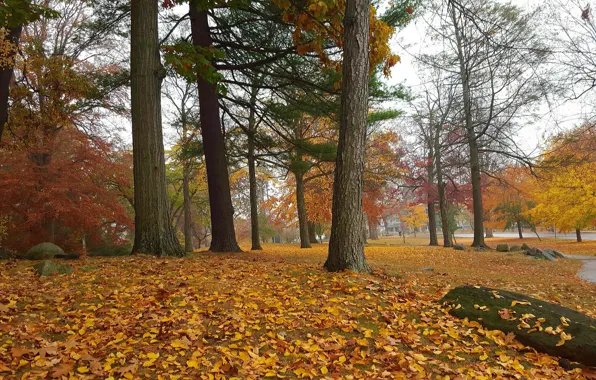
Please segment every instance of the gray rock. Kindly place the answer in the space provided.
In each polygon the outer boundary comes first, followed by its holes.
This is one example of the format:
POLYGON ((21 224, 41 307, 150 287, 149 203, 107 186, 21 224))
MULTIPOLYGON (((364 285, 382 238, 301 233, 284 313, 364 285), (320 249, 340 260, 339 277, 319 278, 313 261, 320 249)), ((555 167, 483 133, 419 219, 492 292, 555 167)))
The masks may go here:
POLYGON ((69 266, 56 263, 49 260, 46 260, 34 265, 35 271, 42 277, 47 277, 62 274, 70 274, 75 270, 69 266))
POLYGON ((509 250, 512 252, 519 251, 520 249, 521 248, 517 245, 512 245, 509 250))
POLYGON ((565 257, 561 252, 554 250, 551 251, 554 253, 555 257, 560 258, 565 258, 565 257))
POLYGON ((537 259, 552 261, 556 261, 557 257, 554 251, 548 249, 544 250, 534 247, 532 247, 525 251, 524 253, 529 256, 533 257, 537 259))
POLYGON ((530 247, 525 243, 523 243, 521 247, 521 251, 522 250, 526 251, 530 249, 530 247))
POLYGON ((63 256, 64 252, 61 248, 54 244, 49 242, 45 242, 36 245, 28 250, 23 257, 24 259, 33 260, 43 260, 50 259, 54 258, 54 256, 59 254, 63 256))
POLYGON ((509 246, 506 244, 498 244, 496 248, 497 251, 500 252, 508 252, 509 250, 509 246))
POLYGON ((452 247, 456 250, 463 251, 465 250, 465 247, 461 244, 457 244, 452 247))
POLYGON ((545 250, 541 251, 542 256, 546 259, 550 261, 556 261, 556 257, 552 251, 547 249, 548 250, 545 250))
POLYGON ((426 271, 434 271, 434 268, 432 267, 425 267, 421 270, 426 271))

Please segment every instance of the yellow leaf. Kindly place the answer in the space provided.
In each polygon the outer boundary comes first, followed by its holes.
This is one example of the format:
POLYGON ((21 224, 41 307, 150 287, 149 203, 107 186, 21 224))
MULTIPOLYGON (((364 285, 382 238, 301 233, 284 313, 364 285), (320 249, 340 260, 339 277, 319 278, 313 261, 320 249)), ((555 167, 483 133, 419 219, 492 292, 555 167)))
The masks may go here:
POLYGON ((199 367, 199 363, 195 360, 188 360, 186 363, 189 368, 193 368, 198 369, 199 367))
POLYGON ((77 368, 78 372, 82 373, 86 373, 89 372, 89 368, 85 366, 82 366, 77 368))
POLYGON ((483 361, 487 359, 488 357, 489 356, 485 353, 478 358, 482 361, 483 361))
POLYGON ((159 353, 155 353, 150 352, 146 354, 149 359, 156 359, 160 357, 159 353))
POLYGON ((321 373, 324 375, 326 375, 328 372, 328 370, 326 366, 324 366, 320 368, 321 373))

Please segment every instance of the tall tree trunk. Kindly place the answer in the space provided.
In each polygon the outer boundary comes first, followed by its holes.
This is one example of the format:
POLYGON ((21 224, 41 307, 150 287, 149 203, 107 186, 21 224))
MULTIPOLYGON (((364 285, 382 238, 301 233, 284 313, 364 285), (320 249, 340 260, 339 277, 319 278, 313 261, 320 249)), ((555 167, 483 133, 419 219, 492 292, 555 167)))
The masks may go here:
POLYGON ((472 117, 472 107, 470 93, 469 71, 465 63, 465 55, 463 51, 463 45, 461 36, 455 13, 455 7, 451 6, 451 13, 454 29, 458 55, 460 74, 460 78, 462 83, 466 133, 467 140, 469 148, 473 205, 474 229, 474 238, 471 246, 476 247, 485 246, 484 237, 483 214, 481 180, 479 153, 478 144, 472 117))
POLYGON ((437 227, 437 223, 432 191, 431 191, 434 184, 434 169, 433 160, 435 159, 434 144, 430 137, 427 141, 428 146, 427 169, 427 174, 428 182, 429 186, 427 196, 427 213, 428 219, 429 241, 429 246, 438 246, 437 227))
MULTIPOLYGON (((8 105, 10 85, 12 79, 14 64, 9 64, 9 65, 0 67, 0 144, 1 142, 4 128, 8 120, 8 105)), ((15 46, 18 46, 22 30, 22 25, 20 25, 9 29, 5 39, 15 46)), ((16 54, 16 49, 14 49, 4 59, 10 62, 16 54)))
POLYGON ((492 238, 494 237, 493 230, 492 228, 485 228, 485 237, 488 238, 492 238))
POLYGON ((432 246, 438 246, 437 225, 436 214, 433 200, 427 203, 428 220, 428 224, 430 240, 429 245, 432 246))
POLYGON ((187 161, 183 165, 183 190, 184 212, 184 230, 185 252, 194 252, 193 240, 192 231, 192 223, 191 200, 189 188, 189 171, 187 161))
POLYGON ((315 223, 311 221, 308 221, 308 226, 309 240, 311 244, 315 244, 320 242, 317 239, 315 228, 315 223))
MULTIPOLYGON (((184 217, 184 232, 185 252, 194 252, 193 238, 192 219, 191 198, 189 188, 190 169, 188 159, 184 158, 183 163, 183 195, 184 217)), ((187 142, 187 125, 185 112, 184 111, 182 116, 183 140, 185 145, 187 142)))
POLYGON ((581 230, 580 229, 576 229, 576 236, 577 242, 582 242, 581 230))
POLYGON ((309 233, 308 229, 307 216, 304 193, 304 180, 303 175, 300 171, 295 173, 296 183, 296 202, 298 215, 299 225, 300 244, 301 248, 312 248, 310 241, 309 233))
POLYGON ((328 271, 338 271, 346 269, 359 272, 370 271, 364 256, 364 240, 361 233, 363 223, 362 200, 366 130, 368 107, 369 61, 369 32, 370 2, 365 0, 347 0, 344 18, 344 51, 340 117, 339 141, 334 180, 332 210, 332 225, 327 259, 324 266, 328 271))
POLYGON ((519 220, 515 223, 517 224, 518 234, 520 239, 523 239, 523 235, 521 223, 519 220))
POLYGON ((254 87, 251 92, 248 131, 248 158, 249 180, 250 215, 251 219, 251 239, 252 245, 251 250, 263 250, 260 244, 259 229, 258 204, 257 182, 256 175, 256 169, 254 147, 254 142, 256 129, 255 112, 256 99, 258 91, 258 87, 254 87))
MULTIPOLYGON (((197 72, 198 83, 200 114, 200 121, 207 173, 212 231, 211 245, 210 250, 214 252, 237 252, 242 251, 237 243, 234 227, 233 218, 234 211, 231 196, 227 163, 225 152, 225 144, 219 118, 219 109, 217 89, 216 83, 208 82, 197 72)), ((212 41, 209 28, 207 11, 197 9, 200 1, 194 0, 190 3, 191 34, 194 45, 204 49, 212 49, 212 41)))
POLYGON ((367 218, 368 220, 369 236, 371 240, 377 240, 379 239, 379 235, 376 221, 371 218, 367 218))
POLYGON ((442 158, 439 139, 440 137, 438 130, 435 136, 435 164, 436 170, 439 202, 443 239, 443 247, 450 247, 453 245, 450 234, 448 208, 445 192, 445 183, 443 182, 442 161, 441 163, 442 158))
POLYGON ((161 82, 166 73, 160 62, 158 39, 158 3, 151 0, 132 0, 131 5, 131 102, 133 145, 134 200, 135 210, 135 238, 132 252, 150 254, 160 256, 184 256, 184 251, 177 239, 169 214, 162 129, 161 108, 161 82))

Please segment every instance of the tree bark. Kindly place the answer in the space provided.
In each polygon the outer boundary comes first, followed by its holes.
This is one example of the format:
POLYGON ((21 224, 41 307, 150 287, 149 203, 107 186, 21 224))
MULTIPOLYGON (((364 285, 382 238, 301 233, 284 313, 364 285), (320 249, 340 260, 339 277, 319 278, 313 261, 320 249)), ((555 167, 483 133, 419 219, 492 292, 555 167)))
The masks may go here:
POLYGON ((485 237, 488 238, 492 238, 494 237, 493 230, 492 228, 485 228, 485 237))
POLYGON ((133 145, 134 200, 135 210, 135 238, 132 253, 142 253, 160 256, 184 256, 184 251, 178 241, 173 227, 170 221, 168 202, 162 129, 161 108, 161 82, 165 73, 160 61, 158 38, 158 3, 151 0, 132 0, 131 5, 131 102, 133 145))
POLYGON ((299 226, 300 244, 301 248, 313 248, 311 247, 307 221, 307 214, 305 202, 304 191, 304 179, 302 173, 295 173, 296 183, 296 198, 297 210, 298 214, 299 226))
POLYGON ((370 218, 367 218, 368 220, 369 236, 371 240, 377 240, 379 239, 379 235, 376 221, 370 218))
MULTIPOLYGON (((207 173, 209 198, 211 215, 212 235, 210 250, 214 252, 240 252, 241 248, 237 244, 233 221, 234 213, 231 197, 225 145, 219 117, 219 107, 216 83, 209 82, 198 73, 198 81, 199 100, 200 112, 200 121, 207 173)), ((209 28, 207 11, 197 9, 200 1, 194 0, 190 3, 189 13, 191 22, 191 32, 194 45, 204 49, 212 49, 212 41, 209 28)))
POLYGON ((580 229, 576 229, 576 236, 577 242, 582 242, 581 230, 580 229))
POLYGON ((517 224, 518 234, 520 239, 523 239, 523 233, 521 223, 522 222, 518 221, 515 223, 517 224))
MULTIPOLYGON (((189 188, 189 171, 187 162, 184 162, 183 167, 183 190, 184 212, 184 232, 185 248, 185 252, 194 252, 193 240, 192 231, 192 223, 191 200, 189 188)), ((183 134, 186 136, 186 133, 183 134)))
POLYGON ((434 202, 431 201, 427 203, 428 215, 428 224, 430 239, 429 246, 438 246, 437 225, 435 208, 434 207, 434 202))
POLYGON ((483 214, 481 180, 479 153, 474 124, 472 118, 472 108, 470 94, 469 72, 466 66, 462 40, 455 13, 455 9, 452 5, 451 14, 454 27, 460 73, 460 77, 462 84, 466 132, 466 136, 469 148, 473 204, 474 234, 473 242, 471 246, 476 247, 485 246, 484 237, 483 214))
POLYGON ((436 215, 434 204, 433 197, 431 190, 434 183, 434 168, 433 161, 435 158, 434 146, 434 142, 429 138, 427 141, 428 146, 427 169, 427 174, 429 189, 428 187, 427 200, 427 213, 428 219, 429 241, 429 246, 438 246, 437 228, 437 224, 436 215))
POLYGON ((258 91, 258 87, 254 87, 251 92, 248 131, 248 158, 249 180, 249 188, 251 227, 251 241, 252 243, 251 250, 262 250, 260 243, 259 230, 258 207, 257 181, 256 176, 256 169, 254 147, 254 141, 256 129, 255 114, 255 109, 256 99, 258 91))
POLYGON ((315 229, 315 223, 311 221, 308 221, 308 226, 309 240, 311 244, 315 244, 320 242, 317 239, 315 229))
MULTIPOLYGON (((10 85, 13 74, 14 66, 12 63, 11 65, 0 67, 0 144, 5 126, 8 121, 8 105, 10 85)), ((20 25, 9 29, 6 38, 6 40, 13 44, 14 46, 18 46, 22 30, 22 25, 20 25)), ((16 55, 16 49, 3 59, 10 60, 16 55)))
POLYGON ((445 191, 445 183, 443 182, 442 163, 441 161, 442 157, 440 148, 439 133, 438 130, 435 136, 435 164, 436 170, 439 202, 443 239, 443 247, 450 247, 453 245, 450 234, 449 221, 445 191))
POLYGON ((366 272, 370 270, 364 257, 364 240, 361 233, 363 223, 362 198, 364 167, 364 153, 366 134, 366 125, 368 109, 369 61, 369 32, 370 2, 363 0, 347 0, 344 19, 344 57, 342 67, 342 76, 339 140, 334 180, 332 210, 332 225, 327 259, 324 266, 328 271, 340 271, 346 269, 359 272, 366 272))

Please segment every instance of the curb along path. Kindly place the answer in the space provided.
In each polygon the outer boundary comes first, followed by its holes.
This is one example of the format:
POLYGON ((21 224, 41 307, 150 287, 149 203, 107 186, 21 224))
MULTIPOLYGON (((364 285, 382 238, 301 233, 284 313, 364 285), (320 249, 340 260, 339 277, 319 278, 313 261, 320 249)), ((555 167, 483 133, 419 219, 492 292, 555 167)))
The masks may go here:
POLYGON ((584 263, 582 267, 578 273, 578 277, 582 279, 592 283, 596 283, 596 256, 569 255, 565 254, 566 259, 567 258, 580 260, 584 263))

